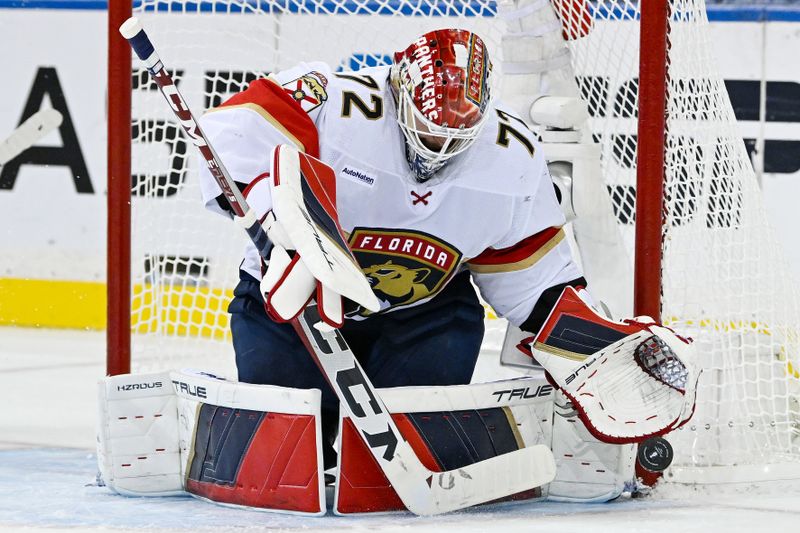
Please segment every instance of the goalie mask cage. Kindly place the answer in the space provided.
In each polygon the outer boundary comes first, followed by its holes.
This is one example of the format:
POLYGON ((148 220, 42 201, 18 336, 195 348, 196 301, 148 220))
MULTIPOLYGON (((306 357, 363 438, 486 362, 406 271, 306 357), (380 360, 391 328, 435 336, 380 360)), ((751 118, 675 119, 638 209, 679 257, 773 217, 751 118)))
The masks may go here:
MULTIPOLYGON (((722 79, 716 72, 703 0, 647 0, 643 14, 637 2, 621 0, 511 0, 499 3, 510 11, 546 9, 553 23, 561 15, 573 73, 589 109, 591 137, 600 143, 602 175, 622 239, 635 259, 635 312, 658 317, 697 342, 702 373, 695 416, 685 427, 669 435, 677 454, 667 480, 716 483, 800 477, 800 361, 798 300, 776 239, 768 224, 755 178, 722 79), (640 44, 649 52, 640 60, 640 44)), ((128 0, 109 2, 109 135, 108 372, 187 366, 231 372, 233 359, 226 311, 247 237, 239 228, 202 208, 193 149, 139 62, 131 63, 131 51, 116 29, 132 13, 140 18, 196 115, 213 106, 257 77, 309 60, 321 60, 344 71, 388 62, 391 53, 429 29, 450 26, 476 30, 489 45, 498 72, 503 70, 501 41, 508 25, 495 1, 349 0, 304 0, 136 1, 132 8, 128 0)), ((540 29, 527 32, 533 43, 540 29)))

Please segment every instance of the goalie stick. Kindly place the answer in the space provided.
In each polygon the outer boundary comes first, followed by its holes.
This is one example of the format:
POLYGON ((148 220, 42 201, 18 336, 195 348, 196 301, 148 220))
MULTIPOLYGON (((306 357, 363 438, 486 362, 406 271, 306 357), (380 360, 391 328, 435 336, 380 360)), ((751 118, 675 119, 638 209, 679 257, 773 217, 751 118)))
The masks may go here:
MULTIPOLYGON (((551 481, 555 475, 555 464, 551 450, 543 445, 528 447, 449 471, 435 472, 425 467, 401 434, 388 411, 339 331, 325 326, 320 320, 316 305, 311 304, 292 324, 350 416, 361 437, 407 509, 416 515, 431 515, 461 509, 535 488, 551 481)), ((148 70, 194 145, 199 149, 240 223, 251 237, 262 258, 268 261, 271 245, 261 225, 209 143, 164 66, 138 19, 130 17, 119 29, 148 70)))
POLYGON ((6 164, 25 150, 33 145, 46 135, 61 125, 63 118, 60 112, 54 109, 42 109, 29 117, 26 121, 21 124, 4 140, 0 144, 0 166, 6 164))

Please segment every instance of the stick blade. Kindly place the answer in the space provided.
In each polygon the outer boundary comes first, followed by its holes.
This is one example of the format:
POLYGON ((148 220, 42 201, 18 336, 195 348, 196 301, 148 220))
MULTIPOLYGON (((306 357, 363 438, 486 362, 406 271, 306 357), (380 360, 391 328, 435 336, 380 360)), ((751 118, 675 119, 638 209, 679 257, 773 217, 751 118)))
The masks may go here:
POLYGON ((503 498, 539 487, 553 480, 556 474, 555 460, 551 451, 546 445, 536 445, 494 457, 460 468, 445 472, 435 473, 429 478, 430 492, 423 497, 406 499, 401 497, 409 510, 418 515, 434 515, 453 511, 503 498))

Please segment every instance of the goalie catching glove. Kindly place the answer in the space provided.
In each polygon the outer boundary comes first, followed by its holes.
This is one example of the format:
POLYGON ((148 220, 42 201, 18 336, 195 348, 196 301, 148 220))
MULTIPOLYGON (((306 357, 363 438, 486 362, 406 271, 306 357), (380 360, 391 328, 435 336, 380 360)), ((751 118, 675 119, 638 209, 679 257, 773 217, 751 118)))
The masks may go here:
POLYGON ((315 295, 322 321, 334 328, 343 325, 343 308, 342 297, 346 297, 374 312, 380 311, 380 305, 367 280, 350 251, 339 223, 336 209, 335 176, 333 169, 324 163, 287 145, 280 145, 274 150, 270 186, 272 209, 263 224, 270 240, 274 244, 261 285, 268 314, 277 322, 286 322, 296 318, 315 295))
POLYGON ((616 322, 601 317, 582 300, 574 288, 567 286, 531 345, 532 357, 544 367, 552 380, 570 400, 587 428, 600 441, 619 444, 640 442, 652 436, 664 434, 682 425, 690 419, 694 411, 698 372, 694 365, 695 357, 693 343, 646 317, 616 322))

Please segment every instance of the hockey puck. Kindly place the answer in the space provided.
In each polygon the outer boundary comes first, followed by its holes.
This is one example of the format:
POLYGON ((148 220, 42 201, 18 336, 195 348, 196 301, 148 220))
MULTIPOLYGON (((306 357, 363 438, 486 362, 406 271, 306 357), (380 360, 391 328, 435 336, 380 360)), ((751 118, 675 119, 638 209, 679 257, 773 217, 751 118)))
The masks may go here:
POLYGON ((638 445, 637 459, 640 465, 645 469, 651 472, 661 472, 667 468, 671 463, 674 455, 672 447, 667 440, 661 437, 652 437, 638 445))

